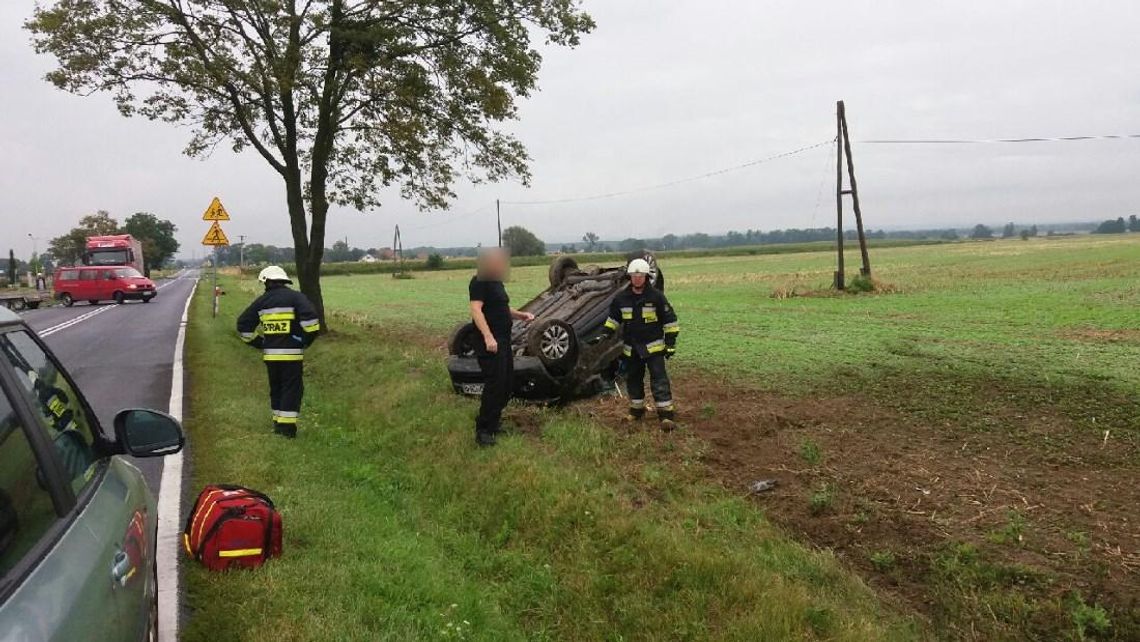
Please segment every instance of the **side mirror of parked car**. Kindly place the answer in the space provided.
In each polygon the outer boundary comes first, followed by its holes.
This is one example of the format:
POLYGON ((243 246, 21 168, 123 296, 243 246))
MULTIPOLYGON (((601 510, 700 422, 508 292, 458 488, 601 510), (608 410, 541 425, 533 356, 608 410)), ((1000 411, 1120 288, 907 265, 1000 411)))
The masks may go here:
POLYGON ((116 437, 125 454, 137 457, 158 457, 178 453, 184 445, 184 436, 179 422, 168 414, 148 409, 124 409, 115 416, 114 423, 116 437))

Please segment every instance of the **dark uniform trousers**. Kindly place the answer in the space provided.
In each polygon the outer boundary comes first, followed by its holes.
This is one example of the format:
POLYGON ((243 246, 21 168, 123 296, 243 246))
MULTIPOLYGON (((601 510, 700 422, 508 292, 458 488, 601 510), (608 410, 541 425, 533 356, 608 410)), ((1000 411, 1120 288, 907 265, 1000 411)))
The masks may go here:
POLYGON ((502 413, 512 395, 513 377, 513 355, 510 348, 510 337, 496 339, 499 345, 498 353, 492 354, 481 354, 477 359, 484 378, 484 383, 479 411, 476 420, 476 432, 491 433, 500 431, 502 413))
POLYGON ((297 424, 302 402, 304 388, 303 379, 303 361, 266 361, 272 413, 274 424, 297 424))
POLYGON ((631 402, 631 406, 634 410, 643 409, 645 402, 645 386, 644 377, 647 369, 650 376, 652 395, 659 409, 666 412, 671 411, 673 406, 670 381, 667 373, 664 355, 660 353, 650 354, 643 358, 636 350, 627 358, 627 389, 631 402))

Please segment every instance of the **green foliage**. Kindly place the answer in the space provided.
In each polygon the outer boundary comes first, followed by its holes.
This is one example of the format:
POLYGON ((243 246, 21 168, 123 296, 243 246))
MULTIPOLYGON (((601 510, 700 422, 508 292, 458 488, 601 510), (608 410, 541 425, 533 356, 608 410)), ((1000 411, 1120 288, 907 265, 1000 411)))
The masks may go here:
POLYGON ((79 265, 86 250, 86 239, 90 236, 118 234, 121 228, 118 223, 107 211, 100 210, 94 214, 88 215, 81 218, 78 226, 63 235, 52 239, 49 243, 49 249, 57 265, 79 265))
POLYGON ((177 228, 171 221, 158 219, 155 215, 144 212, 138 212, 127 218, 122 228, 122 232, 132 235, 141 242, 143 249, 146 273, 163 266, 176 254, 180 246, 175 236, 177 228))
POLYGON ((992 532, 989 537, 992 542, 1003 544, 1012 544, 1021 545, 1024 541, 1024 536, 1027 524, 1024 515, 1019 511, 1013 509, 1009 510, 1006 524, 999 529, 992 532))
POLYGON ((873 278, 860 274, 849 280, 846 284, 846 291, 849 293, 867 293, 876 291, 876 284, 873 278))
POLYGON ((1109 633, 1112 627, 1110 617, 1104 608, 1096 604, 1088 605, 1084 600, 1079 591, 1074 591, 1067 599, 1068 607, 1075 629, 1075 638, 1082 641, 1090 640, 1109 633))
POLYGON ((1114 220, 1107 220, 1100 224, 1093 232, 1095 234, 1122 234, 1129 231, 1129 226, 1123 217, 1119 217, 1114 220))
POLYGON ((430 254, 426 261, 426 268, 429 270, 438 270, 443 268, 444 264, 444 260, 443 256, 437 253, 430 254))
POLYGON ((973 229, 970 238, 975 239, 990 239, 994 237, 992 229, 987 226, 982 224, 978 224, 973 229))
POLYGON ((799 452, 802 459, 810 465, 815 466, 821 462, 822 458, 821 450, 816 442, 806 437, 801 443, 799 452))
POLYGON ((585 243, 587 252, 593 252, 597 248, 600 237, 595 232, 587 232, 582 238, 583 243, 585 243))
POLYGON ((887 572, 894 568, 896 564, 896 559, 893 552, 884 550, 872 552, 869 556, 869 560, 874 568, 881 573, 887 572))
POLYGON ((809 497, 809 509, 812 515, 821 515, 831 510, 836 499, 834 490, 831 486, 824 484, 817 488, 809 497))
POLYGON ((383 187, 398 187, 401 196, 427 209, 444 209, 453 197, 452 186, 458 179, 529 181, 528 156, 522 143, 503 128, 518 117, 517 102, 534 93, 542 60, 539 44, 574 47, 595 25, 575 0, 431 0, 399 3, 316 0, 309 2, 251 2, 247 0, 181 0, 177 2, 93 2, 89 0, 56 0, 39 5, 25 27, 31 31, 37 52, 53 55, 57 65, 46 76, 59 89, 78 94, 108 92, 121 113, 184 126, 191 132, 185 153, 204 157, 225 141, 236 153, 251 147, 282 178, 301 289, 323 310, 320 275, 328 209, 332 203, 364 210, 379 207, 383 187))
POLYGON ((512 255, 520 257, 529 256, 545 256, 546 252, 545 243, 539 239, 530 231, 520 226, 512 226, 503 230, 502 237, 502 244, 512 255))

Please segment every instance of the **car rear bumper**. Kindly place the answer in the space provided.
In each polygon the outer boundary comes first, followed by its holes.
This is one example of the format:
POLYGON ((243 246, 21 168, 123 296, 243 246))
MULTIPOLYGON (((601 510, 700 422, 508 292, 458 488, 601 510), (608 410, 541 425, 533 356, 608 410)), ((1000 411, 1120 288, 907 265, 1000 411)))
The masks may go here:
MULTIPOLYGON (((538 358, 526 356, 515 356, 514 364, 513 397, 534 401, 557 401, 561 396, 561 386, 558 380, 553 377, 538 358)), ((448 370, 455 392, 468 396, 477 396, 481 395, 484 378, 476 357, 468 357, 450 356, 447 363, 448 370)))

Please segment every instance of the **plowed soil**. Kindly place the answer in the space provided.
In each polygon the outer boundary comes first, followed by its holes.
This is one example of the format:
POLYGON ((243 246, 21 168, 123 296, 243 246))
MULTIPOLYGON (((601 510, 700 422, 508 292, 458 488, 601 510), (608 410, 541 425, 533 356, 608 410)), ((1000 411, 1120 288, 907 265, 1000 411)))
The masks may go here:
MULTIPOLYGON (((1140 627, 1140 466, 1134 435, 1077 434, 1067 420, 1044 409, 1028 414, 991 417, 991 431, 959 430, 952 419, 936 426, 858 397, 792 398, 725 382, 698 372, 683 372, 674 378, 686 434, 704 441, 708 474, 734 492, 746 494, 772 519, 803 540, 831 550, 875 586, 930 617, 938 629, 952 638, 985 639, 996 632, 1036 638, 1073 630, 1065 604, 1078 590, 1083 600, 1111 609, 1114 638, 1140 627), (1023 622, 990 626, 983 620, 1001 620, 1003 615, 969 610, 969 595, 997 591, 1050 606, 1030 608, 1023 622), (754 495, 748 485, 762 479, 778 480, 776 489, 754 495), (700 391, 700 407, 686 407, 684 391, 700 391)), ((625 403, 613 397, 580 404, 592 415, 620 429, 625 403)))

